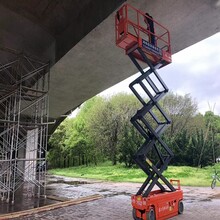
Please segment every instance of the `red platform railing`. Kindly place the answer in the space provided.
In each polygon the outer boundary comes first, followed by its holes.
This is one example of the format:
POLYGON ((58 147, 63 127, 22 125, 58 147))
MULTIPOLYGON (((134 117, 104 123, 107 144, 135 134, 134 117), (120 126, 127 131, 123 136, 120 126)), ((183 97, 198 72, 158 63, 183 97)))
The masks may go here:
POLYGON ((168 30, 163 26, 151 17, 147 16, 144 12, 136 9, 128 4, 124 4, 117 12, 115 16, 115 31, 116 45, 121 48, 123 48, 126 52, 135 45, 142 48, 148 55, 154 57, 152 60, 156 62, 158 58, 158 60, 162 57, 167 63, 171 63, 171 53, 170 38, 170 34, 168 30), (145 17, 152 21, 154 25, 154 32, 151 32, 144 20, 145 20, 145 17), (155 40, 154 44, 151 43, 151 37, 154 36, 155 40))

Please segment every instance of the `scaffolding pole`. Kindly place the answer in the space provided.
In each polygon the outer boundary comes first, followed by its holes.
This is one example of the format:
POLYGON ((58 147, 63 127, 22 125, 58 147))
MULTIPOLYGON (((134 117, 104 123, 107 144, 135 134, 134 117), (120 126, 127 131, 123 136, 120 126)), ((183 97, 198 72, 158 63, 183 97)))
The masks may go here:
POLYGON ((25 193, 29 196, 37 195, 38 197, 43 194, 45 195, 46 181, 46 163, 47 141, 48 129, 49 107, 49 101, 48 96, 50 76, 49 71, 49 63, 38 61, 23 54, 14 56, 14 59, 9 61, 4 64, 0 63, 0 85, 2 85, 0 89, 0 197, 2 201, 10 202, 13 204, 15 202, 15 194, 19 188, 23 187, 23 193, 25 193))

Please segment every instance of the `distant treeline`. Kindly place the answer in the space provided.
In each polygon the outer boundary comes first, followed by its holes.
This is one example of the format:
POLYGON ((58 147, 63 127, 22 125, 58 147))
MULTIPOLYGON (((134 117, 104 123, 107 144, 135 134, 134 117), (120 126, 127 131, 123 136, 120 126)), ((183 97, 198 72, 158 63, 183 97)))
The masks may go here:
MULTIPOLYGON (((79 112, 75 118, 67 119, 63 121, 51 137, 49 141, 49 148, 48 159, 50 167, 57 168, 84 165, 97 164, 111 159, 113 165, 119 163, 123 163, 128 167, 134 166, 133 156, 139 147, 143 144, 144 140, 130 122, 130 119, 141 106, 137 99, 133 95, 121 93, 109 98, 104 98, 97 96, 89 100, 82 105, 79 112)), ((170 92, 160 103, 173 122, 164 133, 162 138, 172 150, 175 156, 170 163, 174 165, 203 166, 209 165, 215 162, 216 157, 220 156, 220 116, 215 115, 210 110, 203 115, 197 112, 197 104, 189 94, 182 96, 170 92)), ((154 151, 150 153, 152 161, 154 158, 154 151)), ((155 110, 154 114, 159 114, 155 110)))

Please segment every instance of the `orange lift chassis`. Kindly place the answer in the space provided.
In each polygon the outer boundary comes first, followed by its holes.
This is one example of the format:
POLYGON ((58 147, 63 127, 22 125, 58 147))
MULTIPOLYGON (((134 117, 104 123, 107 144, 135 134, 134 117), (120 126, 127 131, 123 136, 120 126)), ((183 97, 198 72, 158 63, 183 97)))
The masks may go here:
POLYGON ((169 163, 173 156, 173 152, 171 150, 162 139, 161 136, 164 131, 171 122, 169 118, 158 103, 159 101, 168 91, 167 87, 156 70, 172 62, 171 61, 170 32, 151 17, 128 4, 124 4, 117 12, 115 16, 115 23, 116 45, 124 50, 141 74, 138 78, 133 81, 129 86, 132 91, 141 103, 144 106, 131 118, 131 122, 142 136, 144 137, 145 141, 134 156, 135 161, 143 171, 147 174, 147 178, 136 194, 132 196, 131 200, 133 208, 133 218, 136 220, 161 220, 170 218, 183 212, 183 192, 180 187, 180 180, 172 180, 168 181, 162 174, 167 168, 169 163), (143 64, 147 64, 148 68, 142 68, 143 64), (153 24, 153 28, 148 26, 153 24))

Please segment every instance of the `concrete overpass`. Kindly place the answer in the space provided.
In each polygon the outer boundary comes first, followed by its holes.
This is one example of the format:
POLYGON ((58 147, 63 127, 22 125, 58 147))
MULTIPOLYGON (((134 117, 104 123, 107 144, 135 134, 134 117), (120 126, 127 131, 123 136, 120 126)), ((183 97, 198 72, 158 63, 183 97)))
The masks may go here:
MULTIPOLYGON (((51 133, 63 119, 62 115, 66 115, 86 100, 135 73, 136 69, 122 51, 115 46, 114 31, 114 12, 125 0, 76 0, 72 1, 68 0, 14 0, 10 1, 4 0, 0 0, 0 47, 4 51, 8 48, 18 51, 23 51, 28 54, 45 60, 49 60, 52 66, 51 70, 50 89, 50 120, 56 120, 56 124, 50 129, 51 133)), ((175 53, 220 31, 220 1, 216 0, 193 0, 189 1, 178 0, 156 1, 146 0, 129 0, 126 2, 137 8, 150 13, 155 19, 169 29, 171 34, 172 52, 175 53)), ((1 52, 1 64, 11 59, 10 56, 1 52)))

